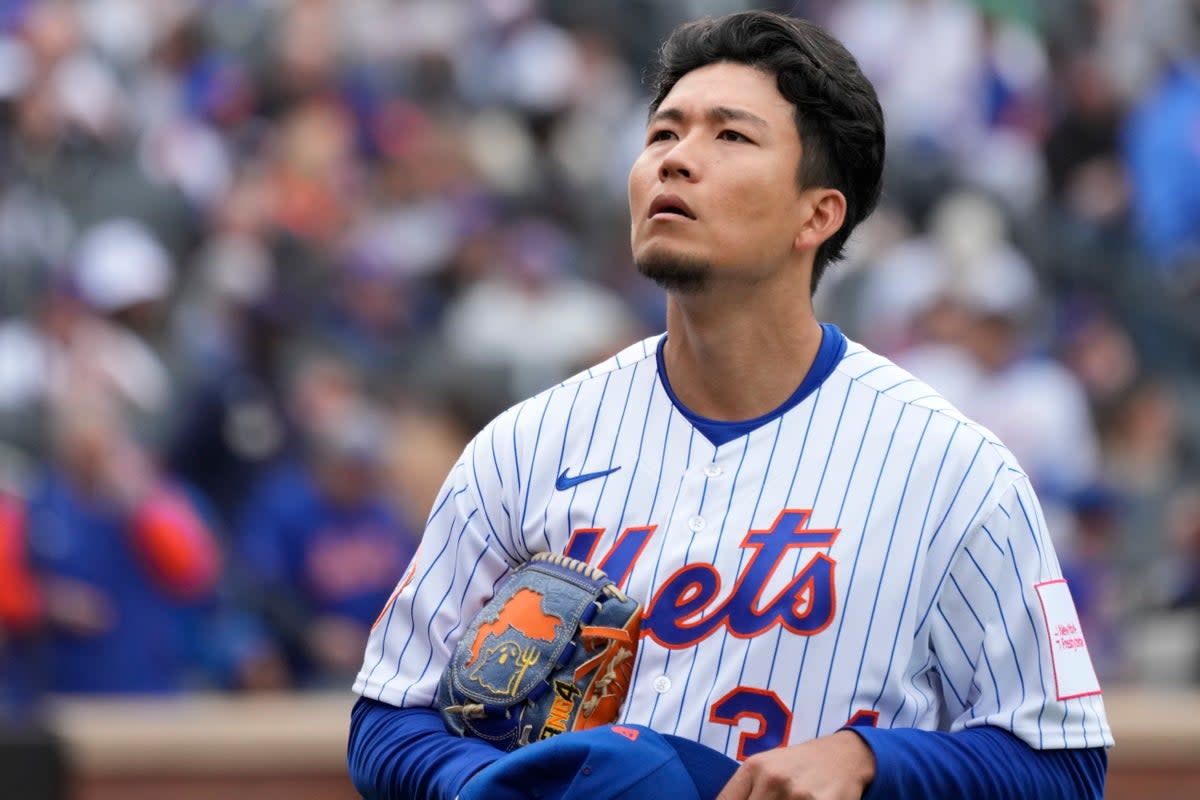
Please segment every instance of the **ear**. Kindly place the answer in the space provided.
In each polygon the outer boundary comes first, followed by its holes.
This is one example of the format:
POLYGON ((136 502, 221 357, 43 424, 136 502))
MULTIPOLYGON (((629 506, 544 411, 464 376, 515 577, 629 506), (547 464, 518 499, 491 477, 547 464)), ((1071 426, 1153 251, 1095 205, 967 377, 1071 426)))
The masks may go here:
POLYGON ((796 250, 815 250, 840 229, 845 219, 847 206, 844 195, 839 190, 828 188, 814 188, 803 191, 802 196, 803 205, 799 229, 795 237, 793 245, 796 250))

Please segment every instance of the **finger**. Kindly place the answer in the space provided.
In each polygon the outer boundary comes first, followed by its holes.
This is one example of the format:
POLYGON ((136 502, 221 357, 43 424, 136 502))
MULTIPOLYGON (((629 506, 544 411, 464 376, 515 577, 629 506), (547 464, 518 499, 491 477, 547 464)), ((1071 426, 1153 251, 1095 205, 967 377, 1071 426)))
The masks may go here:
POLYGON ((789 792, 789 786, 785 781, 771 780, 760 774, 751 787, 747 800, 809 800, 809 795, 794 795, 789 792))
POLYGON ((736 771, 717 796, 716 800, 748 800, 753 787, 753 777, 744 765, 736 771))

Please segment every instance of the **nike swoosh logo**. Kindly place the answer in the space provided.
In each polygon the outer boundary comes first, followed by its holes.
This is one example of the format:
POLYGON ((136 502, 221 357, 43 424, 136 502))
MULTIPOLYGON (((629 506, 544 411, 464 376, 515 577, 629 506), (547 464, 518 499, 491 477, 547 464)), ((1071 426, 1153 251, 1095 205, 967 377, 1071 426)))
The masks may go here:
POLYGON ((622 467, 618 466, 607 470, 588 473, 584 473, 574 476, 568 476, 568 470, 564 469, 557 479, 555 485, 556 489, 560 491, 566 490, 582 483, 611 474, 619 470, 622 467))

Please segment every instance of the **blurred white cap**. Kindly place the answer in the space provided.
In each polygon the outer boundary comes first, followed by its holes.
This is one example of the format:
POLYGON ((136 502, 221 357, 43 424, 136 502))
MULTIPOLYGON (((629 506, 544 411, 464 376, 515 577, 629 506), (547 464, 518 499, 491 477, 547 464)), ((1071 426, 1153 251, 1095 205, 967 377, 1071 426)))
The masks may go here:
POLYGON ((1035 312, 1038 299, 1038 283, 1032 267, 1024 255, 1011 244, 1004 212, 996 200, 981 192, 964 189, 948 194, 935 208, 931 222, 931 233, 949 260, 950 271, 949 294, 969 312, 980 315, 1019 318, 1035 312))
POLYGON ((10 36, 0 36, 0 99, 8 99, 17 97, 27 88, 34 72, 33 61, 25 44, 10 36))
POLYGON ((230 234, 211 239, 200 255, 197 264, 207 290, 218 297, 248 307, 267 298, 274 284, 274 267, 269 253, 264 245, 253 237, 230 234))
POLYGON ((1008 231, 1003 212, 997 202, 985 194, 969 189, 961 189, 948 194, 934 207, 930 223, 931 235, 953 263, 959 265, 971 263, 983 259, 1007 241, 1008 231))
POLYGON ((57 99, 66 118, 97 137, 106 138, 121 130, 129 121, 130 109, 126 92, 111 67, 100 59, 90 55, 74 55, 55 67, 52 78, 57 99))
POLYGON ((956 272, 950 293, 969 311, 979 315, 1019 319, 1035 312, 1038 302, 1038 283, 1030 264, 1016 249, 1009 246, 1001 246, 965 265, 956 272))
POLYGON ((173 267, 168 252, 141 223, 128 219, 115 219, 98 224, 86 231, 79 241, 74 262, 76 284, 82 297, 90 306, 101 311, 114 311, 140 303, 164 298, 170 290, 173 279, 173 267))

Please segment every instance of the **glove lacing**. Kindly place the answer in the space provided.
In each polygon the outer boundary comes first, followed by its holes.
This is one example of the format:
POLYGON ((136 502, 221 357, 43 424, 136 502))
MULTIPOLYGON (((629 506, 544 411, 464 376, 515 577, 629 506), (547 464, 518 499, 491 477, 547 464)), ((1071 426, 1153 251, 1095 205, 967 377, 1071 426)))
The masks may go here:
POLYGON ((619 686, 613 688, 612 684, 618 679, 617 668, 622 662, 632 657, 632 651, 622 648, 608 660, 603 674, 594 681, 592 694, 582 703, 581 709, 584 717, 590 717, 603 699, 614 694, 619 686))

